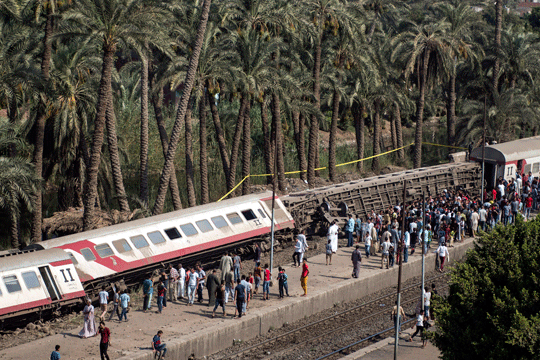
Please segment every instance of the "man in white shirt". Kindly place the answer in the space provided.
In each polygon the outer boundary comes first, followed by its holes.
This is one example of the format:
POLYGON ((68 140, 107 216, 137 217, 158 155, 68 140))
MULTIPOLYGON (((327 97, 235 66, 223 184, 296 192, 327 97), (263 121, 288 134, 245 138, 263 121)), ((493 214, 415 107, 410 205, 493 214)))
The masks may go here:
POLYGON ((404 241, 403 258, 403 262, 406 263, 408 262, 408 252, 410 245, 410 235, 408 231, 405 232, 404 241))
POLYGON ((445 243, 446 242, 442 242, 435 252, 436 252, 439 257, 440 265, 439 271, 442 272, 443 272, 444 268, 444 264, 447 259, 448 261, 449 255, 449 253, 445 243))
POLYGON ((479 227, 482 231, 486 231, 485 226, 487 218, 487 212, 485 208, 483 207, 479 210, 478 215, 479 213, 479 227))
POLYGON ((424 312, 425 311, 421 310, 419 315, 417 316, 416 329, 414 333, 412 335, 408 340, 410 342, 412 342, 412 340, 419 332, 421 336, 421 334, 424 328, 424 323, 423 325, 424 317, 424 312))
POLYGON ((370 250, 372 241, 372 236, 371 238, 370 234, 366 234, 365 241, 365 250, 366 258, 369 258, 370 254, 370 250))
POLYGON ((383 268, 385 260, 386 260, 386 267, 388 270, 389 266, 389 250, 391 245, 389 237, 385 239, 387 240, 383 242, 382 247, 381 267, 381 269, 383 268))
POLYGON ((169 301, 176 301, 177 299, 178 287, 177 289, 178 284, 179 274, 172 264, 170 264, 169 267, 169 284, 170 288, 166 290, 168 290, 169 297, 169 301))
POLYGON ((335 220, 334 220, 328 230, 327 237, 328 240, 331 240, 332 250, 333 253, 336 253, 338 246, 338 238, 339 228, 335 220))
POLYGON ((195 297, 195 293, 199 283, 199 275, 196 270, 193 267, 190 272, 189 278, 188 281, 188 305, 193 305, 195 297))
POLYGON ((301 242, 302 246, 300 250, 300 259, 299 264, 301 264, 303 260, 304 254, 307 250, 309 248, 306 237, 304 233, 304 230, 300 230, 300 232, 297 237, 301 242))
POLYGON ((181 263, 178 266, 178 298, 183 299, 185 295, 185 286, 186 276, 186 272, 181 263))
POLYGON ((107 307, 109 296, 108 292, 106 290, 106 286, 104 285, 102 286, 102 290, 99 294, 100 304, 100 308, 102 312, 102 313, 100 316, 101 320, 103 320, 107 312, 107 307))

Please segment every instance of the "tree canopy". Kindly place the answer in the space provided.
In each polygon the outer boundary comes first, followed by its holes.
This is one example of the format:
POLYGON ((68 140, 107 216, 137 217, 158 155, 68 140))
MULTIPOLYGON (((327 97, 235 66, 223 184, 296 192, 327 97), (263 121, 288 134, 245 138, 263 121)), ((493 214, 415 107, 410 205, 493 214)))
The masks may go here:
POLYGON ((435 344, 441 351, 443 359, 453 360, 470 359, 537 359, 540 351, 540 283, 540 218, 526 222, 519 219, 514 226, 499 226, 493 231, 480 237, 473 250, 469 252, 465 262, 457 264, 453 270, 449 296, 435 304, 438 329, 435 335, 435 344))

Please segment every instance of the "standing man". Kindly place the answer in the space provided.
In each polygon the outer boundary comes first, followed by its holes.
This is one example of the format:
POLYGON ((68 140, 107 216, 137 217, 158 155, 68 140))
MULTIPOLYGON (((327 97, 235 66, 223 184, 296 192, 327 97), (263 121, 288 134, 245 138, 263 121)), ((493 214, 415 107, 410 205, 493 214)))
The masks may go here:
POLYGON ((259 263, 257 263, 255 268, 254 271, 254 287, 253 294, 257 294, 259 286, 260 286, 261 282, 262 273, 262 269, 260 265, 260 261, 259 263))
POLYGON ((242 318, 243 307, 247 297, 247 290, 244 285, 241 284, 241 280, 239 279, 238 278, 236 282, 237 284, 235 291, 236 307, 234 316, 236 317, 236 313, 238 312, 238 318, 242 318))
POLYGON ((220 306, 221 306, 223 311, 223 315, 225 318, 226 314, 224 299, 225 287, 223 280, 220 285, 217 287, 214 295, 215 301, 215 303, 212 314, 212 318, 216 317, 215 316, 215 312, 219 305, 220 306))
POLYGON ((179 275, 178 271, 174 268, 172 264, 169 264, 169 286, 168 290, 169 296, 169 301, 177 301, 178 285, 179 275))
POLYGON ((361 215, 356 215, 356 227, 355 227, 357 238, 357 242, 360 243, 363 237, 362 234, 362 222, 360 216, 361 215))
POLYGON ((166 307, 167 305, 167 291, 169 290, 169 286, 170 280, 164 269, 161 273, 160 281, 163 283, 165 292, 163 298, 163 307, 166 307))
POLYGON ((185 296, 185 288, 186 276, 186 272, 181 263, 178 266, 179 279, 178 277, 178 292, 177 297, 181 298, 182 300, 185 296))
POLYGON ((408 252, 410 245, 410 235, 408 231, 405 231, 404 241, 403 258, 403 263, 407 263, 408 261, 408 252))
POLYGON ((208 306, 214 306, 216 299, 216 289, 220 286, 220 282, 216 274, 216 270, 214 268, 211 273, 208 277, 206 283, 207 291, 208 289, 209 302, 208 306))
POLYGON ((370 234, 366 234, 365 241, 365 250, 366 258, 369 258, 371 253, 372 243, 372 238, 370 234))
POLYGON ((127 316, 127 312, 129 311, 130 301, 130 297, 128 294, 128 289, 124 290, 121 296, 120 297, 120 303, 122 310, 118 321, 122 321, 122 318, 124 318, 126 322, 128 321, 127 316))
POLYGON ((303 244, 300 238, 297 235, 293 256, 294 267, 299 267, 301 263, 300 259, 302 251, 303 245, 303 244))
POLYGON ((332 247, 332 252, 335 254, 338 248, 338 238, 339 228, 335 220, 334 220, 328 230, 327 237, 327 239, 331 241, 332 247))
POLYGON ((482 231, 486 231, 486 226, 485 228, 487 217, 487 211, 483 205, 482 205, 478 213, 479 215, 479 227, 482 231))
POLYGON ((161 359, 165 359, 164 358, 167 351, 166 344, 161 341, 161 338, 163 334, 163 331, 159 330, 155 336, 153 338, 152 343, 153 347, 153 351, 154 353, 158 351, 162 352, 161 353, 161 359))
POLYGON ((190 272, 188 280, 187 279, 188 285, 188 301, 187 305, 193 305, 195 296, 195 293, 199 283, 199 276, 197 270, 196 272, 194 268, 192 268, 190 272))
POLYGON ((60 345, 56 345, 55 348, 55 349, 51 354, 50 359, 53 360, 59 360, 61 359, 61 355, 59 351, 60 351, 60 345))
POLYGON ((369 255, 376 255, 376 252, 378 252, 378 235, 377 230, 374 226, 371 230, 370 234, 371 242, 369 251, 369 255))
POLYGON ((269 269, 269 265, 265 263, 265 267, 263 275, 264 276, 263 287, 263 300, 269 300, 269 289, 271 277, 271 273, 269 269))
POLYGON ((391 245, 390 241, 390 237, 387 237, 385 241, 382 245, 382 250, 381 265, 381 269, 383 269, 385 261, 386 261, 386 267, 388 270, 389 266, 389 254, 391 245))
MULTIPOLYGON (((359 277, 360 267, 362 259, 360 248, 360 245, 356 245, 356 249, 352 252, 351 258, 353 265, 353 271, 352 276, 353 278, 357 278, 359 277)), ((369 236, 366 236, 366 241, 368 237, 369 236)))
POLYGON ((309 272, 308 264, 307 263, 307 259, 303 259, 303 263, 301 276, 300 280, 302 289, 304 290, 304 294, 300 295, 303 296, 307 296, 307 283, 309 272))
MULTIPOLYGON (((233 281, 234 275, 232 271, 230 271, 226 274, 225 279, 225 304, 229 302, 228 301, 229 293, 231 296, 231 300, 234 301, 234 283, 233 281)), ((264 293, 263 296, 264 298, 264 293)))
POLYGON ((220 262, 221 280, 225 280, 225 277, 228 272, 232 270, 232 264, 233 266, 232 258, 230 257, 228 252, 227 251, 221 259, 220 262))
POLYGON ((102 321, 107 312, 107 308, 109 296, 109 294, 106 290, 106 286, 104 285, 102 286, 102 290, 99 294, 100 304, 100 308, 102 312, 100 316, 100 318, 102 321))
POLYGON ((235 283, 236 281, 236 280, 240 279, 240 271, 242 268, 242 264, 241 259, 238 253, 236 253, 233 259, 234 278, 235 283))
POLYGON ((100 336, 101 334, 100 347, 100 352, 101 360, 106 360, 104 359, 110 360, 110 359, 107 352, 110 345, 110 332, 109 328, 106 327, 104 322, 102 321, 100 322, 99 331, 100 336))
POLYGON ((304 233, 304 230, 300 230, 300 232, 297 237, 300 241, 302 246, 301 245, 301 250, 300 254, 299 265, 302 261, 305 253, 309 247, 307 243, 307 241, 306 237, 304 233))
POLYGON ((353 234, 355 227, 355 222, 352 214, 349 214, 349 219, 346 228, 347 237, 348 241, 347 243, 347 247, 352 247, 353 245, 353 234))
POLYGON ((259 245, 259 243, 255 243, 254 256, 255 267, 257 267, 260 263, 261 259, 262 251, 259 245))
MULTIPOLYGON (((112 321, 111 320, 114 314, 116 314, 118 318, 120 315, 119 309, 120 297, 119 290, 118 292, 117 288, 113 287, 114 294, 113 299, 113 309, 109 317, 108 321, 112 321)), ((144 308, 144 303, 143 306, 144 308)))
POLYGON ((144 297, 143 300, 143 312, 147 312, 146 311, 151 309, 151 301, 153 293, 153 282, 151 279, 152 277, 150 273, 143 282, 143 293, 144 297))
POLYGON ((203 298, 203 289, 205 286, 206 274, 202 267, 200 263, 197 264, 198 281, 197 290, 198 302, 202 304, 203 298))
POLYGON ((435 252, 436 252, 440 260, 439 259, 440 266, 439 271, 443 273, 445 260, 447 260, 449 256, 449 253, 445 243, 443 242, 438 248, 435 252))

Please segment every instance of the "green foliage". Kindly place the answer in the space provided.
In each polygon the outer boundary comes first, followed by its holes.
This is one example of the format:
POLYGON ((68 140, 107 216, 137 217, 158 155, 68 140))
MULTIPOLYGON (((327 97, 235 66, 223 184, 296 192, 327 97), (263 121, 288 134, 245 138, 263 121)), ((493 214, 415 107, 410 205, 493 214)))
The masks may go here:
POLYGON ((540 219, 524 222, 519 218, 515 226, 498 227, 490 233, 482 235, 464 263, 457 264, 452 274, 452 282, 448 298, 435 303, 438 326, 435 343, 441 351, 443 359, 453 360, 478 359, 506 360, 511 359, 537 359, 540 351, 540 244, 538 240, 540 236, 540 219))

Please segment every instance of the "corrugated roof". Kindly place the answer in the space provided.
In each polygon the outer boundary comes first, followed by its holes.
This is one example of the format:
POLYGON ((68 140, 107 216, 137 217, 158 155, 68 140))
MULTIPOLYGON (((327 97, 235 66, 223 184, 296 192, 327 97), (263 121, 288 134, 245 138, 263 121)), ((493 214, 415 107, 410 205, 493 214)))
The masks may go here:
POLYGON ((0 257, 0 273, 3 272, 26 267, 39 266, 58 261, 69 260, 70 258, 69 254, 60 249, 49 249, 47 250, 43 250, 27 253, 22 253, 8 256, 0 257))
MULTIPOLYGON (((505 163, 540 156, 540 136, 527 138, 498 144, 490 145, 485 147, 485 161, 492 162, 505 163)), ((482 160, 482 148, 480 147, 473 150, 470 157, 482 160)))

